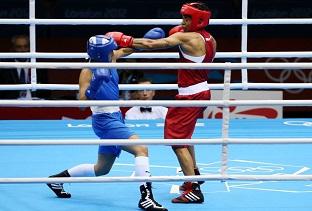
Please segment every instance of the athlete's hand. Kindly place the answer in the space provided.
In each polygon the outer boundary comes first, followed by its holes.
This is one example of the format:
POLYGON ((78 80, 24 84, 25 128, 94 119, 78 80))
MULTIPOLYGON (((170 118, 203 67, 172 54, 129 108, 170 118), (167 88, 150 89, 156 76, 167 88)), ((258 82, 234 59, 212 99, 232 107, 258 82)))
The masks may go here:
POLYGON ((142 38, 155 39, 160 39, 165 37, 165 33, 164 30, 158 27, 157 27, 155 28, 154 28, 145 33, 144 37, 142 38))
POLYGON ((176 33, 179 32, 184 32, 183 27, 181 25, 177 25, 179 26, 176 26, 171 29, 170 28, 169 35, 170 37, 171 35, 176 33))
POLYGON ((133 42, 133 37, 125 35, 121 32, 109 32, 107 33, 106 34, 106 35, 112 37, 114 39, 118 46, 123 48, 130 47, 131 49, 133 42))

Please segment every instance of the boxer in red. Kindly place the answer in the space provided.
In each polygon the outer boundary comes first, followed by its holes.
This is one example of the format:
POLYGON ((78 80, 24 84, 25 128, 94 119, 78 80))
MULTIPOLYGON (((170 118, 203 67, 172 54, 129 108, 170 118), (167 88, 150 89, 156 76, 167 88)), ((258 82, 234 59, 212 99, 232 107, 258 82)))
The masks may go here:
MULTIPOLYGON (((216 50, 216 40, 204 29, 209 23, 211 13, 209 9, 204 3, 198 2, 182 4, 180 12, 183 18, 182 24, 171 29, 168 37, 156 40, 135 38, 125 35, 120 32, 113 32, 109 35, 113 36, 117 43, 121 47, 131 47, 136 49, 145 50, 168 48, 178 46, 180 58, 179 62, 190 63, 209 63, 213 61, 216 50)), ((175 107, 169 109, 166 117, 164 133, 165 139, 188 139, 192 137, 197 119, 201 117, 205 108, 203 107, 175 107)), ((178 95, 176 95, 176 100, 210 100, 210 93, 207 82, 208 78, 208 69, 194 70, 180 69, 178 72, 178 95)), ((194 147, 189 145, 172 146, 185 176, 189 176, 199 174, 196 163, 195 156, 194 147)), ((194 181, 192 182, 185 182, 181 187, 184 191, 182 195, 172 200, 173 203, 201 203, 205 200, 200 188, 199 182, 194 181)))

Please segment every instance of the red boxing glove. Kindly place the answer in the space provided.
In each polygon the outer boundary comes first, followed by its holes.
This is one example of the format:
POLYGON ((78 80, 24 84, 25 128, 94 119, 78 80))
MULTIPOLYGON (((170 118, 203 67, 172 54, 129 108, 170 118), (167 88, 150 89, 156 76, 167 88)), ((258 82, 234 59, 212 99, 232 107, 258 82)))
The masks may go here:
POLYGON ((125 35, 121 32, 109 32, 107 33, 106 34, 106 35, 112 37, 115 41, 119 47, 132 47, 133 43, 133 37, 125 35))
POLYGON ((171 29, 170 28, 169 35, 170 37, 171 35, 176 33, 179 32, 184 32, 183 27, 181 25, 177 25, 179 26, 176 26, 171 29))

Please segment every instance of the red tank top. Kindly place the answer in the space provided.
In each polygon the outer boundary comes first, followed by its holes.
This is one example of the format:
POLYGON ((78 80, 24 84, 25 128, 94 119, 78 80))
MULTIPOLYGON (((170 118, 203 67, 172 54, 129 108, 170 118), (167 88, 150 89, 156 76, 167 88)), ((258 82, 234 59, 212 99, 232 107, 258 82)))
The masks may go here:
MULTIPOLYGON (((201 69, 191 70, 183 69, 179 69, 178 72, 178 86, 181 87, 186 87, 203 82, 208 80, 208 69, 201 69)), ((205 40, 206 55, 202 63, 210 63, 213 61, 216 51, 216 45, 212 36, 207 31, 203 30, 198 32, 202 35, 205 40)), ((179 49, 179 53, 180 57, 179 62, 182 63, 195 63, 185 58, 184 58, 180 48, 179 49)))

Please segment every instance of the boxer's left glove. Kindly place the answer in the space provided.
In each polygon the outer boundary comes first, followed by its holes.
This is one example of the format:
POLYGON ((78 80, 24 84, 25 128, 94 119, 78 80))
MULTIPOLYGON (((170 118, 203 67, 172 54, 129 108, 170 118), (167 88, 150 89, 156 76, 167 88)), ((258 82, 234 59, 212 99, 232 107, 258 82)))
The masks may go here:
POLYGON ((110 79, 110 73, 109 69, 105 68, 94 68, 96 69, 92 69, 92 78, 90 82, 90 84, 85 93, 86 97, 90 100, 94 100, 96 99, 96 95, 100 87, 103 82, 108 82, 110 79))
POLYGON ((144 34, 143 38, 154 39, 160 39, 165 37, 165 33, 164 30, 158 27, 154 28, 145 33, 145 36, 144 34))
POLYGON ((125 48, 129 47, 131 48, 133 44, 133 38, 134 37, 125 35, 121 32, 110 32, 106 33, 106 35, 112 37, 115 41, 119 47, 125 48))

